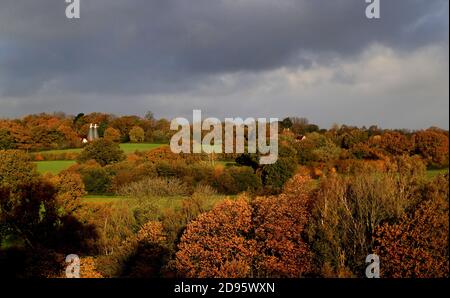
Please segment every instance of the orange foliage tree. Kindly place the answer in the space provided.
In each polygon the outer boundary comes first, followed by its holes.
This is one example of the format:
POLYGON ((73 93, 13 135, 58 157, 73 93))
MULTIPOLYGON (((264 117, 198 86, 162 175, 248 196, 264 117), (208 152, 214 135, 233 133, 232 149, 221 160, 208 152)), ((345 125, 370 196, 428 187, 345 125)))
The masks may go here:
POLYGON ((423 157, 428 163, 428 165, 432 166, 443 167, 448 166, 449 160, 449 144, 448 135, 445 133, 440 131, 429 129, 429 130, 417 132, 414 136, 415 148, 415 152, 423 157))
POLYGON ((235 201, 228 200, 218 205, 211 211, 203 214, 189 224, 181 239, 174 263, 175 268, 179 275, 189 277, 224 277, 228 278, 243 277, 298 277, 307 275, 312 268, 311 254, 307 245, 302 238, 303 231, 308 217, 307 209, 309 197, 310 178, 294 176, 291 188, 287 187, 284 194, 277 197, 262 197, 250 202, 242 197, 235 201))
POLYGON ((383 277, 404 278, 427 278, 448 277, 449 273, 449 256, 448 243, 449 223, 448 219, 449 209, 448 184, 448 176, 438 177, 426 193, 427 200, 421 203, 418 207, 412 214, 406 215, 396 224, 384 224, 377 229, 374 237, 375 241, 375 252, 380 256, 381 264, 381 274, 383 277))

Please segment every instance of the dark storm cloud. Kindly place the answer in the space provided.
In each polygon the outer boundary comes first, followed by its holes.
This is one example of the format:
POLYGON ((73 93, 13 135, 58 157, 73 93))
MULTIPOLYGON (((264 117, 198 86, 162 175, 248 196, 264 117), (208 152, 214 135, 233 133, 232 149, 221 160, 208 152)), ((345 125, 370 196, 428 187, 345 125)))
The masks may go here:
POLYGON ((81 0, 82 16, 80 20, 67 20, 64 16, 65 1, 45 0, 35 1, 8 0, 0 2, 1 22, 0 36, 10 45, 0 64, 3 76, 3 90, 8 95, 19 95, 32 92, 50 80, 58 79, 64 88, 85 91, 122 93, 161 92, 187 87, 192 80, 211 73, 242 71, 258 71, 290 64, 294 61, 307 64, 309 60, 301 57, 302 53, 315 52, 326 52, 348 57, 358 52, 372 42, 380 42, 405 50, 442 39, 446 33, 441 23, 445 21, 445 15, 427 20, 427 16, 439 13, 447 5, 446 1, 422 1, 412 0, 382 1, 382 20, 375 23, 367 20, 364 15, 365 2, 361 0, 258 1, 210 0, 182 1, 166 0, 162 1, 132 0, 115 1, 95 0, 81 0))
MULTIPOLYGON (((312 65, 332 63, 336 59, 352 61, 375 42, 402 53, 408 53, 422 47, 435 44, 448 44, 448 0, 381 0, 381 20, 370 21, 365 18, 364 11, 367 4, 362 0, 128 0, 81 0, 81 20, 67 20, 64 14, 66 3, 62 0, 1 0, 0 5, 0 109, 2 101, 16 99, 15 106, 19 109, 21 101, 32 100, 36 94, 73 92, 95 97, 107 104, 108 95, 121 96, 162 95, 192 91, 202 85, 212 83, 217 75, 235 73, 261 73, 283 67, 309 69, 312 65)), ((52 109, 42 103, 41 110, 52 109)), ((338 79, 347 80, 342 73, 338 79)))

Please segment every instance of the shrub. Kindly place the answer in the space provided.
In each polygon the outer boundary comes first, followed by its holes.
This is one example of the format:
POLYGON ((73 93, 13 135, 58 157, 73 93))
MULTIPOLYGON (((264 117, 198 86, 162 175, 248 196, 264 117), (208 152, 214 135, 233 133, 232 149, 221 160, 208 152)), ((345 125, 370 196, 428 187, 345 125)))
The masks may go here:
POLYGON ((106 169, 93 167, 94 168, 86 168, 81 170, 81 174, 83 182, 85 186, 86 191, 91 194, 104 194, 109 192, 111 185, 112 178, 110 173, 106 169))
POLYGON ((102 166, 109 164, 116 163, 125 159, 125 154, 120 148, 119 144, 103 139, 99 139, 87 145, 78 157, 77 161, 82 163, 90 160, 94 160, 102 166))
POLYGON ((294 160, 290 158, 279 158, 277 162, 273 164, 267 165, 264 166, 262 172, 262 182, 265 187, 269 193, 275 193, 280 192, 285 182, 292 177, 296 170, 296 164, 294 160))
POLYGON ((145 179, 135 182, 129 184, 124 186, 118 190, 117 194, 121 196, 129 197, 134 198, 141 198, 139 199, 161 196, 180 196, 188 194, 188 187, 179 180, 174 178, 145 178, 145 179))
POLYGON ((237 194, 245 191, 256 192, 260 190, 262 186, 261 180, 259 176, 254 173, 252 168, 248 167, 230 167, 224 169, 215 179, 212 183, 217 188, 219 192, 229 194, 237 194))

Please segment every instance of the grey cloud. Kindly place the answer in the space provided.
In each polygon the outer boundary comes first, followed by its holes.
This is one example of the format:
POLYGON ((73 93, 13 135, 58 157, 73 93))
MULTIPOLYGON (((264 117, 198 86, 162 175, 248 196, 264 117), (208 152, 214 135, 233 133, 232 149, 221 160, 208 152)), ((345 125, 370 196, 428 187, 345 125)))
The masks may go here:
MULTIPOLYGON (((381 20, 369 21, 363 16, 366 4, 363 0, 197 0, 81 0, 81 20, 67 20, 64 15, 65 3, 61 0, 1 0, 0 8, 0 116, 16 114, 20 111, 45 111, 53 108, 37 97, 61 98, 51 103, 55 106, 83 108, 65 98, 88 98, 95 99, 99 107, 114 106, 117 112, 130 109, 118 100, 112 103, 112 98, 128 98, 127 104, 140 104, 139 100, 130 103, 131 98, 162 98, 172 96, 179 98, 178 103, 156 105, 166 109, 177 109, 174 105, 192 106, 192 102, 183 102, 181 94, 187 94, 194 98, 204 85, 219 85, 216 89, 209 91, 209 99, 205 99, 199 105, 211 106, 223 91, 241 94, 243 89, 226 91, 226 84, 216 79, 222 75, 245 74, 258 82, 267 72, 282 68, 310 69, 318 65, 332 64, 336 61, 352 61, 374 43, 383 45, 405 55, 430 45, 448 45, 448 0, 381 0, 381 20), (6 99, 14 102, 15 109, 1 105, 6 99)), ((339 82, 353 82, 355 77, 337 73, 335 79, 339 82)))

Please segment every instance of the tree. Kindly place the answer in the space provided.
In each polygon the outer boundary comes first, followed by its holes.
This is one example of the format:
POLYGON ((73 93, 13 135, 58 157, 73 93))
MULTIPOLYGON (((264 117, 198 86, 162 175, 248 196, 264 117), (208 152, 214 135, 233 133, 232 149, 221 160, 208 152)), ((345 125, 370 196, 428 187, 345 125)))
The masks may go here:
POLYGON ((155 119, 154 120, 154 115, 152 111, 147 111, 145 115, 145 119, 150 121, 154 121, 155 119))
POLYGON ((252 211, 248 203, 243 198, 236 201, 226 200, 209 212, 202 214, 195 220, 188 224, 185 232, 181 238, 174 265, 179 275, 191 278, 192 277, 202 278, 207 277, 220 277, 224 278, 249 277, 251 272, 251 267, 253 256, 255 249, 255 242, 247 240, 250 235, 251 229, 251 217, 252 211))
POLYGON ((418 208, 410 214, 406 214, 398 223, 391 224, 387 223, 377 228, 374 236, 375 244, 374 252, 380 256, 382 261, 381 272, 381 277, 398 278, 448 278, 449 274, 449 252, 448 248, 449 242, 449 225, 448 216, 449 212, 448 181, 448 175, 436 178, 436 180, 426 193, 426 200, 419 204, 418 208))
POLYGON ((439 167, 443 167, 448 166, 449 162, 449 144, 448 135, 438 131, 429 129, 430 130, 421 131, 414 134, 415 152, 423 157, 427 162, 429 166, 439 167))
POLYGON ((99 139, 87 145, 84 149, 80 154, 77 160, 82 163, 90 160, 94 160, 102 166, 106 166, 105 165, 119 162, 125 159, 125 155, 123 150, 121 150, 119 144, 113 142, 108 140, 103 139, 99 139))
POLYGON ((130 130, 129 135, 131 142, 139 143, 144 141, 145 136, 145 132, 144 131, 141 127, 137 126, 135 126, 130 130))
POLYGON ((312 254, 307 243, 303 240, 303 236, 309 217, 308 207, 310 204, 310 192, 313 186, 311 178, 300 175, 296 175, 290 180, 286 184, 283 194, 275 198, 268 197, 258 198, 252 202, 253 212, 252 224, 254 228, 254 235, 256 243, 256 254, 252 271, 254 276, 263 278, 286 277, 290 278, 301 277, 310 274, 313 270, 312 254))
POLYGON ((0 150, 0 186, 7 187, 11 190, 15 191, 18 185, 24 184, 28 184, 36 180, 38 176, 35 165, 31 163, 28 155, 22 151, 18 150, 0 150))
POLYGON ((120 131, 111 127, 109 127, 105 129, 104 134, 104 139, 109 141, 116 142, 120 142, 120 131))
MULTIPOLYGON (((408 208, 414 204, 420 191, 419 184, 423 174, 417 174, 415 166, 407 166, 407 160, 401 159, 391 172, 387 173, 366 170, 359 174, 346 176, 336 175, 322 179, 319 186, 308 230, 310 242, 315 253, 316 262, 320 265, 323 275, 330 277, 364 276, 364 271, 366 266, 364 257, 371 253, 373 248, 373 241, 372 237, 376 228, 384 222, 397 220, 403 216, 408 208)), ((416 163, 412 159, 411 165, 416 163)))
POLYGON ((52 178, 51 180, 55 187, 57 191, 56 201, 59 207, 62 214, 69 214, 76 210, 81 204, 81 199, 86 193, 84 184, 80 175, 76 173, 67 171, 63 171, 58 175, 52 178))
POLYGON ((2 231, 8 235, 16 235, 23 239, 28 245, 32 247, 34 242, 39 242, 44 239, 54 230, 51 226, 56 225, 57 216, 55 200, 55 192, 53 187, 48 183, 44 183, 37 180, 27 183, 17 185, 13 194, 11 188, 3 185, 0 189, 0 222, 2 226, 2 231))
POLYGON ((281 122, 281 127, 286 129, 290 129, 293 125, 293 122, 292 121, 289 117, 284 119, 281 122))
POLYGON ((315 132, 307 135, 305 139, 297 143, 296 142, 296 147, 298 160, 300 164, 309 164, 312 162, 327 162, 332 161, 338 158, 341 150, 337 145, 326 136, 315 132))
POLYGON ((295 162, 292 158, 279 158, 276 163, 263 166, 261 177, 262 175, 262 180, 263 184, 269 192, 278 193, 282 188, 285 182, 289 180, 294 174, 297 166, 295 162))
POLYGON ((13 149, 15 148, 15 141, 13 135, 12 137, 9 131, 5 129, 0 129, 0 150, 4 150, 13 149))
POLYGON ((308 246, 303 239, 303 233, 308 217, 309 193, 311 189, 311 179, 303 176, 297 176, 291 181, 283 194, 277 197, 270 197, 258 198, 250 202, 242 197, 235 201, 226 200, 210 211, 199 216, 188 224, 179 244, 179 249, 173 264, 179 275, 187 277, 221 277, 230 278, 237 277, 241 278, 250 277, 300 277, 309 274, 312 270, 312 256, 308 246))
POLYGON ((386 152, 391 155, 397 155, 410 154, 414 147, 414 145, 411 139, 405 135, 398 132, 387 132, 382 134, 380 138, 376 139, 372 139, 371 145, 377 147, 378 147, 386 152))

